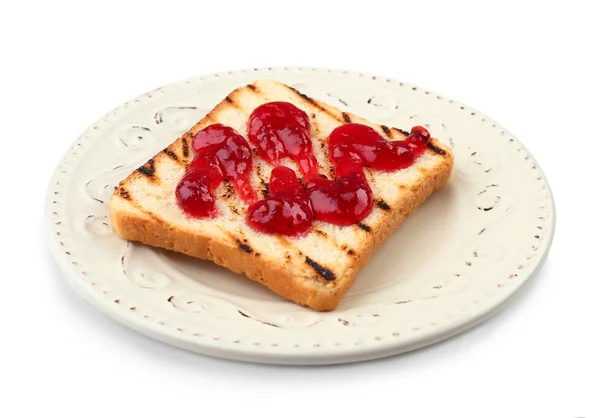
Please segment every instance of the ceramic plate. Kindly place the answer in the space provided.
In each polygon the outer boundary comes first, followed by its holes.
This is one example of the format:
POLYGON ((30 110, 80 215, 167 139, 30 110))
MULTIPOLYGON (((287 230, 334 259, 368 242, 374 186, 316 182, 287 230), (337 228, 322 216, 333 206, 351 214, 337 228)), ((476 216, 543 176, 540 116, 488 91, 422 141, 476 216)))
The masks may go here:
POLYGON ((440 341, 474 326, 502 308, 543 263, 552 241, 555 222, 554 207, 550 188, 536 160, 510 132, 482 113, 427 89, 386 78, 346 71, 306 68, 267 68, 224 73, 191 79, 157 89, 128 102, 101 118, 73 143, 53 175, 47 197, 47 233, 54 256, 68 281, 90 303, 126 326, 166 343, 204 354, 246 361, 286 364, 320 364, 353 362, 398 354, 440 341), (334 312, 320 313, 289 303, 260 285, 211 263, 125 241, 112 231, 107 202, 116 184, 188 129, 235 88, 261 78, 276 79, 318 99, 378 123, 409 130, 414 125, 425 125, 433 135, 454 148, 455 170, 446 188, 435 194, 393 234, 358 277, 351 291, 334 312))

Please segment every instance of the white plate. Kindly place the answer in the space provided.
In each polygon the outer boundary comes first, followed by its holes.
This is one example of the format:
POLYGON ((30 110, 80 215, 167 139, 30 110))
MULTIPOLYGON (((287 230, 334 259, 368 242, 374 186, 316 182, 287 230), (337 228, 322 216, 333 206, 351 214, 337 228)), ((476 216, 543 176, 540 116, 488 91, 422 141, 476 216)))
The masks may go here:
POLYGON ((480 112, 425 89, 386 78, 337 70, 298 68, 270 68, 223 73, 193 79, 162 87, 128 102, 101 118, 72 145, 52 178, 47 200, 47 232, 53 253, 66 278, 83 297, 108 315, 137 331, 179 347, 219 357, 256 362, 292 364, 319 364, 353 362, 392 355, 428 345, 462 332, 498 311, 540 267, 551 245, 555 223, 554 206, 550 188, 538 164, 521 143, 505 129, 480 112), (127 242, 116 235, 111 228, 107 203, 114 186, 146 160, 182 134, 232 90, 260 78, 272 78, 287 83, 312 96, 377 122, 406 129, 418 124, 427 126, 433 135, 454 147, 456 168, 446 188, 429 199, 374 256, 337 310, 320 314, 286 301, 261 286, 213 264, 127 242))

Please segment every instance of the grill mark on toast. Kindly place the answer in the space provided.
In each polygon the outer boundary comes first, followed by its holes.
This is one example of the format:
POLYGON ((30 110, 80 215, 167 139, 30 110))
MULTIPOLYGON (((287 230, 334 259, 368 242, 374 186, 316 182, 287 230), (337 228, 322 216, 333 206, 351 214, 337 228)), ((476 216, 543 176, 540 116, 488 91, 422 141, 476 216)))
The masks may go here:
POLYGON ((270 195, 270 187, 269 183, 263 183, 263 188, 262 193, 265 199, 269 197, 270 195))
POLYGON ((182 140, 182 153, 184 158, 188 158, 189 154, 189 145, 187 141, 187 138, 183 137, 182 140))
POLYGON ((328 145, 327 142, 327 137, 315 136, 318 146, 323 154, 323 162, 319 161, 318 162, 319 171, 321 172, 326 171, 324 172, 329 172, 333 179, 334 175, 333 164, 329 155, 328 145))
POLYGON ((313 231, 317 234, 323 237, 328 237, 327 233, 318 229, 314 229, 313 231))
POLYGON ((174 161, 179 162, 179 158, 178 158, 177 154, 168 148, 165 148, 163 151, 163 152, 174 160, 174 161))
POLYGON ((232 242, 236 242, 235 243, 238 247, 239 248, 246 253, 250 254, 254 251, 252 247, 248 245, 248 239, 244 238, 243 232, 241 236, 237 236, 230 232, 223 229, 224 228, 219 228, 222 232, 230 238, 232 242))
MULTIPOLYGON (((264 180, 262 174, 262 166, 260 163, 256 163, 258 164, 255 164, 255 171, 261 182, 262 183, 264 183, 264 180)), ((253 151, 256 151, 254 148, 253 151)))
POLYGON ((350 123, 352 122, 350 117, 348 113, 344 112, 342 112, 342 116, 345 123, 350 123))
POLYGON ((304 100, 315 107, 322 111, 326 110, 320 105, 316 102, 316 100, 310 97, 294 88, 290 86, 286 86, 304 100))
POLYGON ((385 125, 381 125, 381 128, 387 137, 390 138, 392 137, 392 133, 390 129, 390 128, 385 125))
POLYGON ((316 100, 312 98, 292 87, 287 85, 285 86, 296 94, 306 102, 315 107, 321 111, 331 116, 338 121, 344 121, 341 117, 322 105, 316 100))
MULTIPOLYGON (((228 105, 234 108, 240 113, 243 115, 249 116, 249 115, 243 105, 240 105, 236 100, 236 98, 239 94, 241 89, 238 89, 233 92, 227 96, 225 97, 224 101, 225 103, 222 102, 221 104, 226 106, 228 105)), ((213 117, 212 111, 209 115, 211 117, 213 117)), ((218 111, 222 110, 223 109, 218 109, 218 111)), ((217 110, 217 108, 214 109, 217 110)))
POLYGON ((375 184, 376 183, 376 179, 375 176, 371 170, 368 166, 364 166, 364 171, 367 175, 368 176, 371 183, 371 184, 375 184))
POLYGON ((356 224, 359 228, 367 232, 371 232, 372 231, 371 227, 363 223, 360 223, 360 222, 356 224))
MULTIPOLYGON (((206 115, 204 119, 203 119, 205 127, 209 125, 214 123, 218 123, 218 119, 215 119, 215 114, 219 113, 222 109, 219 107, 218 109, 216 108, 206 115)), ((194 134, 203 128, 195 128, 194 134)), ((223 102, 222 102, 219 106, 223 105, 223 102)))
POLYGON ((257 89, 256 85, 252 84, 248 84, 246 87, 251 90, 251 91, 256 92, 258 91, 258 87, 257 89))
POLYGON ((130 200, 131 198, 130 194, 129 193, 125 188, 121 186, 119 189, 119 193, 120 197, 121 197, 126 200, 130 200))
POLYGON ((305 260, 306 263, 315 270, 315 272, 325 279, 331 281, 331 280, 335 280, 336 278, 332 271, 324 267, 309 257, 306 257, 305 260))
POLYGON ((347 252, 348 255, 352 256, 356 254, 354 250, 353 249, 349 249, 347 252))
MULTIPOLYGON (((238 239, 236 239, 236 243, 237 243, 239 248, 245 252, 248 253, 252 253, 253 251, 253 249, 245 243, 241 241, 238 239)), ((244 241, 247 242, 247 240, 244 241)))
POLYGON ((317 139, 318 142, 322 142, 323 141, 323 137, 322 139, 320 133, 321 132, 319 124, 314 120, 316 118, 313 118, 313 122, 311 125, 311 130, 314 132, 311 132, 311 136, 317 139))
MULTIPOLYGON (((327 144, 323 141, 324 142, 319 142, 320 147, 325 157, 325 159, 324 157, 325 162, 323 165, 320 161, 318 164, 320 173, 324 171, 329 173, 330 178, 335 178, 335 171, 331 162, 331 160, 328 156, 327 144)), ((320 175, 326 178, 327 178, 326 174, 325 175, 320 175)))
POLYGON ((225 199, 231 199, 235 192, 235 188, 234 187, 229 181, 229 179, 224 179, 223 182, 225 186, 225 191, 222 195, 221 197, 225 199))
POLYGON ((155 168, 155 163, 153 158, 151 158, 146 164, 138 168, 137 171, 148 177, 149 179, 154 180, 155 168))
POLYGON ((388 211, 392 208, 383 200, 380 200, 376 203, 378 207, 386 211, 388 211))
POLYGON ((269 197, 270 193, 269 183, 265 180, 263 175, 262 168, 262 164, 258 163, 260 164, 255 164, 255 172, 257 176, 262 187, 261 191, 264 197, 265 198, 269 197))
POLYGON ((408 136, 409 134, 410 133, 406 131, 398 128, 393 127, 392 129, 400 133, 405 136, 408 136))
POLYGON ((446 151, 438 147, 430 142, 428 142, 427 147, 434 152, 439 155, 446 155, 446 151))
MULTIPOLYGON (((242 113, 243 107, 242 107, 235 101, 233 97, 232 98, 233 93, 225 97, 224 102, 230 106, 234 108, 242 113)), ((207 116, 211 117, 213 116, 211 111, 211 113, 207 116)), ((217 109, 216 107, 215 110, 217 110, 217 109)), ((222 110, 220 109, 218 109, 218 110, 222 110)))
POLYGON ((185 168, 189 165, 188 157, 189 153, 188 143, 186 138, 190 135, 188 131, 184 136, 180 138, 175 142, 166 148, 161 151, 169 157, 172 161, 185 168))

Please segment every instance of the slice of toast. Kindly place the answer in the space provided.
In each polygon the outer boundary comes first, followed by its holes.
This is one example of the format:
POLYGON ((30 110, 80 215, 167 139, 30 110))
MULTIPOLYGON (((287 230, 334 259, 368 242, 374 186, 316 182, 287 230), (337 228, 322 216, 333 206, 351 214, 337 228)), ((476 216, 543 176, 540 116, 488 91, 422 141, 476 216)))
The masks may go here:
MULTIPOLYGON (((374 124, 357 116, 311 98, 282 83, 269 80, 260 80, 235 90, 187 132, 120 183, 110 201, 110 212, 114 229, 123 238, 209 260, 260 283, 285 298, 318 311, 329 311, 336 308, 372 255, 399 226, 410 215, 434 192, 446 184, 452 171, 454 159, 451 149, 432 137, 426 152, 409 168, 390 173, 364 169, 373 192, 374 210, 362 221, 355 225, 343 227, 316 221, 306 237, 296 238, 258 233, 244 221, 248 206, 239 199, 231 184, 224 182, 216 189, 218 216, 213 219, 189 219, 176 203, 175 188, 193 157, 192 140, 196 132, 211 124, 220 123, 232 127, 247 139, 246 123, 250 114, 258 106, 269 101, 288 101, 304 111, 310 116, 313 147, 321 173, 333 179, 333 167, 327 151, 327 137, 333 129, 342 124, 353 122, 371 126, 390 140, 402 139, 407 135, 402 130, 374 124)), ((254 173, 250 181, 261 199, 268 194, 268 183, 272 166, 258 156, 252 144, 248 142, 253 151, 254 173)), ((282 163, 300 174, 295 163, 286 160, 282 163)))

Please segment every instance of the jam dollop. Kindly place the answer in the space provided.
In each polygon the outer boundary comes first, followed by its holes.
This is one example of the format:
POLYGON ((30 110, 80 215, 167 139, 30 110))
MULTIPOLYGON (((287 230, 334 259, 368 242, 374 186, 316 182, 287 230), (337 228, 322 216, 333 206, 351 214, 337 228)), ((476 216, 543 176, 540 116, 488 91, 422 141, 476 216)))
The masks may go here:
POLYGON ((283 158, 288 157, 294 160, 305 178, 318 175, 318 169, 316 159, 312 151, 311 130, 309 117, 305 112, 290 103, 278 101, 266 103, 257 107, 250 116, 248 122, 248 136, 250 140, 256 147, 260 156, 275 166, 279 165, 283 158))
POLYGON ((374 169, 384 171, 393 171, 408 167, 414 162, 415 155, 407 141, 389 141, 383 138, 379 133, 369 126, 353 123, 349 123, 338 127, 332 131, 329 137, 329 153, 334 165, 337 176, 349 174, 363 174, 363 166, 367 165, 374 169))
POLYGON ((272 170, 269 185, 269 197, 251 205, 248 211, 247 220, 250 226, 262 232, 269 233, 276 233, 289 236, 301 235, 310 230, 314 217, 306 191, 298 179, 294 170, 284 166, 278 166, 272 170))
POLYGON ((256 201, 256 193, 252 188, 249 181, 252 170, 252 153, 246 140, 233 128, 220 124, 213 124, 199 131, 195 136, 192 144, 195 154, 194 158, 176 188, 176 200, 185 213, 192 217, 199 218, 214 216, 216 209, 214 191, 224 179, 231 181, 237 193, 245 202, 250 203, 256 201))
POLYGON ((330 180, 324 177, 315 177, 309 180, 306 185, 311 205, 315 219, 341 226, 345 226, 354 224, 365 218, 372 210, 373 202, 371 189, 362 172, 362 171, 338 177, 334 180, 330 180))

